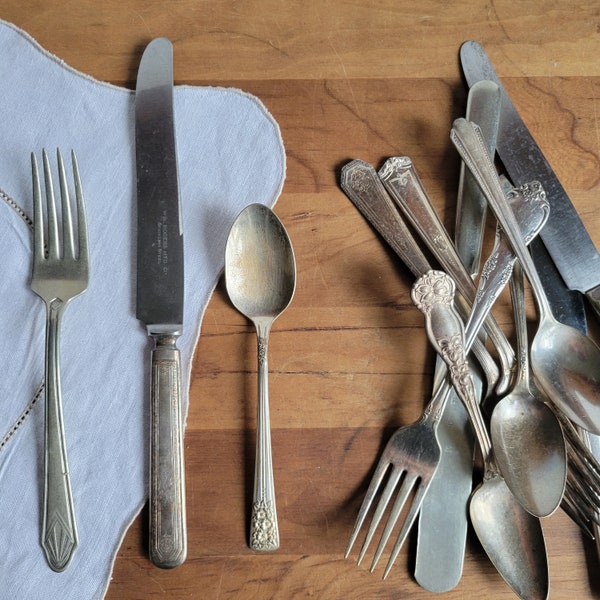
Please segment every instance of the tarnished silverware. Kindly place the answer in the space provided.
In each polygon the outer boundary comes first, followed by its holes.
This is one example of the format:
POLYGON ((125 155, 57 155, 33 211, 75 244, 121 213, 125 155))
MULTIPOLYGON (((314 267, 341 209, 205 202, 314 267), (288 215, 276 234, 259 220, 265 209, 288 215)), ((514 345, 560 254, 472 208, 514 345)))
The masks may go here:
POLYGON ((454 123, 451 134, 452 141, 480 184, 489 203, 522 265, 528 279, 538 307, 538 328, 530 349, 530 359, 534 374, 549 398, 579 426, 596 434, 600 433, 600 350, 592 340, 578 330, 557 321, 554 317, 542 284, 531 257, 520 236, 518 225, 512 213, 507 207, 498 176, 476 125, 464 119, 457 119, 454 123), (565 353, 565 347, 571 350, 565 353))
POLYGON ((256 329, 258 348, 258 400, 254 489, 249 541, 249 547, 256 551, 266 552, 276 550, 279 546, 279 530, 277 518, 272 460, 268 392, 268 340, 273 321, 282 314, 292 300, 295 291, 296 275, 294 252, 285 228, 272 210, 261 204, 250 204, 238 215, 230 231, 226 246, 225 263, 225 274, 227 291, 232 302, 239 311, 252 321, 256 329))
MULTIPOLYGON (((432 266, 419 246, 383 185, 373 166, 361 160, 355 159, 342 167, 340 184, 344 192, 362 214, 383 238, 416 277, 430 270, 432 266)), ((490 355, 481 340, 474 340, 473 352, 486 377, 486 390, 494 390, 499 376, 498 368, 494 360, 490 355)), ((470 311, 470 306, 460 303, 456 306, 462 316, 466 318, 470 311)))
MULTIPOLYGON (((414 494, 406 513, 384 573, 384 578, 388 574, 398 554, 415 519, 439 460, 439 446, 436 435, 436 430, 451 388, 449 379, 445 379, 442 384, 436 387, 434 394, 421 419, 415 424, 401 428, 396 431, 388 443, 378 464, 368 489, 352 533, 346 554, 348 556, 379 491, 386 474, 390 472, 387 481, 376 507, 359 556, 359 563, 365 554, 379 524, 392 498, 396 494, 392 510, 388 518, 370 569, 374 569, 410 495, 414 494)), ((494 302, 487 301, 492 292, 485 295, 477 297, 471 314, 472 322, 472 332, 469 342, 469 347, 477 339, 476 334, 494 302)), ((364 181, 362 186, 349 186, 351 191, 365 192, 364 181)), ((492 293, 498 293, 502 286, 496 286, 492 293)), ((344 172, 342 180, 348 186, 344 172)), ((354 160, 349 169, 357 166, 354 160)))
POLYGON ((62 316, 67 304, 87 289, 89 273, 88 238, 83 196, 76 158, 72 151, 72 164, 75 189, 75 217, 73 217, 66 176, 61 152, 57 151, 61 201, 59 210, 55 199, 50 166, 47 154, 43 151, 43 165, 45 182, 46 210, 44 210, 36 157, 32 152, 32 165, 34 212, 34 246, 31 288, 46 304, 45 427, 45 463, 42 538, 42 544, 48 563, 53 570, 60 572, 67 568, 78 545, 78 538, 68 465, 62 406, 60 355, 60 336, 62 316), (63 213, 60 226, 57 213, 63 213))
MULTIPOLYGON (((404 156, 388 158, 378 173, 387 191, 430 249, 444 270, 455 280, 460 293, 463 297, 472 301, 476 287, 470 275, 465 268, 450 237, 435 211, 410 158, 404 156)), ((497 394, 504 394, 510 383, 515 362, 514 351, 493 317, 489 316, 485 324, 485 329, 498 352, 501 363, 500 378, 495 389, 497 394)))
MULTIPOLYGON (((438 469, 422 505, 419 517, 415 567, 415 578, 421 587, 433 592, 440 593, 453 589, 459 582, 462 574, 468 525, 467 505, 472 489, 474 440, 467 413, 454 390, 448 401, 438 429, 438 439, 442 448, 442 454, 438 469), (438 535, 443 529, 444 535, 438 535)), ((461 163, 457 200, 455 236, 456 250, 467 270, 473 278, 479 271, 487 208, 487 203, 470 171, 461 163)), ((499 121, 500 95, 498 86, 492 82, 479 82, 470 89, 467 100, 466 116, 481 127, 489 149, 493 154, 499 121)), ((473 369, 472 374, 478 397, 481 397, 481 377, 477 369, 473 369)), ((436 371, 443 362, 439 355, 436 360, 436 371)))
POLYGON ((473 328, 466 334, 461 320, 453 306, 455 286, 453 280, 443 272, 433 271, 415 281, 411 295, 415 304, 424 314, 428 336, 433 346, 446 363, 454 386, 467 409, 481 450, 484 470, 483 481, 473 492, 469 506, 471 521, 481 543, 493 564, 508 584, 522 599, 547 599, 549 587, 549 577, 546 550, 540 520, 523 509, 508 488, 495 461, 491 443, 479 406, 467 360, 468 348, 477 330, 473 328))

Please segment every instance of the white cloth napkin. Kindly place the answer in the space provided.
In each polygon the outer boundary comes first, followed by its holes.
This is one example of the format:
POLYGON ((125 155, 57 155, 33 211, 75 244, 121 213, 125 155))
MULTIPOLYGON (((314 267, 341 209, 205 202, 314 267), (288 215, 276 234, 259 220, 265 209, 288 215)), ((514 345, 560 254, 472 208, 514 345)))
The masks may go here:
MULTIPOLYGON (((135 169, 133 93, 80 74, 43 50, 32 38, 7 22, 0 23, 0 406, 0 598, 15 600, 82 600, 102 598, 106 592, 115 556, 125 531, 145 502, 147 491, 149 340, 144 327, 135 319, 135 169), (39 542, 42 498, 44 402, 38 391, 43 380, 45 311, 42 301, 30 290, 32 238, 29 219, 32 213, 30 152, 48 148, 53 163, 56 147, 67 157, 72 147, 77 153, 87 210, 90 244, 91 273, 88 290, 70 303, 65 313, 62 335, 62 386, 69 463, 80 544, 67 571, 57 574, 48 567, 39 542)), ((237 89, 186 87, 175 88, 175 116, 185 247, 185 296, 184 333, 180 339, 186 407, 191 359, 199 336, 201 317, 223 267, 226 236, 237 214, 249 203, 259 202, 272 206, 280 193, 285 175, 285 155, 278 126, 259 100, 237 89)))

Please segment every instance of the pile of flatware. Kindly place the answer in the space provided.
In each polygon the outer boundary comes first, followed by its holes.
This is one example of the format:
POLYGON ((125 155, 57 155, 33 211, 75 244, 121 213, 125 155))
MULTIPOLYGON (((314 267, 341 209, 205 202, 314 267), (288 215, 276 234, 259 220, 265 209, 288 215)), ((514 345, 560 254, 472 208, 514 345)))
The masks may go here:
MULTIPOLYGON (((529 135, 479 45, 468 41, 460 51, 470 89, 466 117, 453 122, 450 137, 462 159, 457 208, 456 240, 451 239, 436 212, 409 157, 391 157, 378 172, 362 160, 353 160, 341 169, 341 188, 416 277, 410 297, 424 315, 426 333, 438 356, 431 400, 418 422, 398 429, 387 443, 365 495, 346 551, 348 557, 366 522, 368 526, 358 558, 359 564, 384 523, 370 568, 374 570, 393 533, 397 531, 383 576, 387 575, 418 518, 418 534, 415 576, 421 587, 438 593, 452 589, 461 578, 468 519, 492 563, 519 598, 547 598, 550 589, 547 556, 540 519, 549 517, 561 506, 589 537, 596 538, 600 511, 599 464, 592 448, 600 430, 600 349, 586 334, 582 302, 570 319, 558 290, 569 296, 563 282, 548 267, 552 260, 538 240, 538 234, 549 247, 556 248, 557 224, 552 212, 559 201, 561 216, 584 228, 555 177, 544 177, 551 170, 529 135), (517 348, 515 352, 490 311, 508 282, 513 304, 517 348), (537 307, 538 326, 531 342, 527 340, 523 274, 527 278, 537 307), (479 268, 488 209, 497 222, 495 243, 480 273, 479 268), (482 480, 473 491, 474 438, 479 448, 483 467, 482 480), (512 181, 497 172, 492 159, 498 151, 512 181), (531 155, 538 170, 529 179, 527 160, 531 155), (429 261, 419 244, 424 243, 437 265, 429 261), (524 143, 517 135, 525 136, 526 155, 519 154, 524 143), (486 347, 486 340, 496 349, 493 357, 486 347)), ((578 270, 572 261, 558 264, 565 280, 563 269, 578 270)))

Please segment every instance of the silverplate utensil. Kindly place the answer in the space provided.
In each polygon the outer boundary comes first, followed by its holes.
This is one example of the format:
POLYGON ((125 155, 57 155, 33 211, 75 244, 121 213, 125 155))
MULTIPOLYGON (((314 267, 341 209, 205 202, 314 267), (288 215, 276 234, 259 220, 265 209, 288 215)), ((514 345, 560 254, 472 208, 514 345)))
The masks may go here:
POLYGON ((528 251, 523 244, 515 218, 507 207, 497 174, 476 126, 464 119, 457 119, 452 127, 451 138, 462 157, 477 178, 500 224, 508 237, 529 281, 538 306, 539 319, 538 328, 530 349, 530 359, 534 374, 549 398, 573 421, 583 428, 594 433, 600 433, 600 350, 592 340, 578 330, 557 321, 554 317, 539 276, 528 251))
POLYGON ((45 397, 45 457, 42 544, 48 563, 53 570, 60 572, 67 568, 78 545, 78 536, 68 466, 62 403, 60 356, 60 336, 62 317, 68 303, 87 289, 89 275, 88 236, 83 196, 76 157, 72 151, 72 164, 75 189, 75 217, 73 217, 64 165, 60 150, 57 155, 61 202, 59 210, 56 204, 49 161, 43 150, 43 165, 45 182, 46 210, 44 211, 36 157, 31 155, 32 167, 34 210, 34 247, 31 289, 45 301, 47 314, 46 330, 45 397), (62 213, 61 226, 57 215, 62 213))
POLYGON ((154 343, 151 353, 151 378, 150 399, 151 405, 149 511, 149 549, 151 561, 160 568, 173 568, 184 562, 187 552, 187 542, 180 355, 176 343, 183 326, 184 268, 182 222, 180 211, 173 105, 173 52, 171 43, 164 37, 152 41, 144 51, 138 71, 135 102, 135 128, 137 187, 137 271, 136 316, 145 326, 154 343))
MULTIPOLYGON (((358 562, 362 560, 394 494, 395 500, 387 520, 372 562, 371 571, 375 567, 401 514, 405 514, 396 541, 384 572, 384 579, 389 572, 410 530, 433 478, 440 458, 440 450, 437 438, 437 427, 452 387, 447 377, 439 386, 437 381, 433 395, 420 420, 411 425, 399 428, 389 440, 379 461, 360 509, 346 552, 347 558, 387 475, 387 482, 381 492, 359 555, 358 562), (404 513, 405 504, 412 495, 412 500, 404 513)), ((373 179, 374 170, 359 161, 353 161, 342 171, 342 184, 349 197, 377 222, 376 215, 367 208, 369 200, 374 198, 378 206, 386 206, 385 195, 380 194, 380 183, 373 179)), ((476 335, 506 281, 499 267, 498 277, 490 278, 489 288, 485 294, 476 294, 469 322, 467 352, 477 339, 476 335)), ((415 243, 406 229, 402 238, 406 247, 413 247, 415 243)), ((503 265, 492 257, 488 266, 490 275, 495 272, 492 264, 503 265)), ((412 263, 419 260, 419 250, 415 256, 408 256, 412 263)))
MULTIPOLYGON (((373 166, 362 160, 356 159, 343 166, 341 173, 340 184, 346 195, 404 263, 416 278, 432 269, 432 267, 383 185, 373 166)), ((477 339, 473 345, 473 352, 485 375, 487 392, 494 389, 498 381, 499 374, 497 365, 481 341, 477 339)), ((471 307, 459 302, 457 308, 462 316, 468 315, 471 307)), ((475 296, 475 286, 471 295, 475 296)))
MULTIPOLYGON (((402 156, 388 158, 379 171, 379 176, 390 195, 434 255, 444 270, 453 277, 462 296, 472 300, 476 287, 470 275, 467 271, 446 229, 439 219, 410 158, 402 156)), ((496 394, 501 394, 509 387, 515 362, 514 351, 492 315, 489 315, 485 323, 485 330, 498 352, 501 363, 500 378, 495 388, 496 394)))
POLYGON ((563 497, 567 476, 567 450, 562 428, 554 412, 543 400, 536 387, 530 384, 525 306, 522 271, 518 261, 514 266, 510 284, 515 320, 518 365, 515 382, 510 392, 499 401, 491 414, 490 433, 498 464, 505 479, 510 479, 518 489, 522 490, 519 499, 526 510, 538 517, 548 517, 559 507, 563 497))
POLYGON ((471 327, 471 333, 466 335, 463 323, 453 307, 455 286, 453 280, 444 272, 432 271, 415 281, 411 295, 413 301, 426 318, 426 329, 431 343, 448 366, 451 379, 469 414, 481 450, 484 470, 483 481, 472 494, 469 509, 472 524, 488 556, 500 574, 518 596, 529 599, 547 599, 549 588, 549 575, 544 537, 539 519, 526 512, 516 500, 506 484, 495 461, 491 443, 476 395, 467 360, 468 347, 477 331, 471 327))
POLYGON ((273 322, 289 305, 294 295, 296 279, 296 270, 293 249, 285 228, 272 210, 261 204, 250 204, 238 215, 230 231, 226 246, 225 261, 225 278, 227 291, 234 306, 254 324, 257 333, 258 351, 258 383, 259 397, 257 415, 257 432, 254 488, 249 543, 251 549, 262 552, 275 551, 279 546, 279 532, 276 508, 271 446, 268 392, 268 339, 273 322))
MULTIPOLYGON (((415 568, 415 578, 421 587, 433 592, 440 593, 453 589, 459 582, 462 574, 468 525, 467 505, 472 489, 474 440, 465 408, 454 390, 448 401, 437 432, 442 451, 437 471, 422 504, 419 516, 415 568), (438 535, 443 530, 444 536, 438 535)), ((458 255, 473 278, 479 270, 487 207, 487 203, 478 185, 465 165, 461 163, 456 210, 455 243, 458 255)), ((466 117, 479 125, 488 144, 488 149, 493 155, 498 127, 501 97, 498 86, 492 82, 482 81, 472 87, 467 98, 466 117)), ((477 369, 472 369, 477 398, 481 397, 481 377, 477 369)), ((439 364, 444 364, 439 355, 436 359, 436 374, 439 364)))
POLYGON ((497 142, 497 151, 508 174, 514 185, 520 185, 526 182, 536 180, 540 182, 546 191, 551 207, 551 213, 547 224, 540 236, 564 280, 569 288, 584 293, 595 313, 600 316, 600 256, 582 221, 557 177, 513 104, 482 47, 476 41, 467 41, 460 48, 460 58, 465 78, 470 86, 481 80, 492 80, 501 88, 502 99, 501 120, 497 142))
MULTIPOLYGON (((373 166, 362 160, 355 159, 343 166, 340 180, 340 184, 346 195, 408 268, 416 278, 430 271, 432 267, 383 185, 373 166)), ((496 363, 480 340, 473 342, 473 352, 485 375, 487 390, 493 390, 497 383, 499 374, 496 363)), ((459 303, 456 308, 464 318, 472 310, 470 305, 459 303)), ((471 296, 475 296, 475 287, 471 296)))

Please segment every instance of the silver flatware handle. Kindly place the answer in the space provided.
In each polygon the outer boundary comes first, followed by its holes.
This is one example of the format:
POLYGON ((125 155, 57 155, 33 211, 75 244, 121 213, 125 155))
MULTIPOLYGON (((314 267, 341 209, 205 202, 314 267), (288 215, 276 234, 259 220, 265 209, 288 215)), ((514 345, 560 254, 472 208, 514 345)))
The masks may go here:
POLYGON ((261 552, 268 552, 277 550, 280 542, 275 498, 275 494, 270 427, 270 420, 268 394, 268 344, 269 328, 257 323, 258 353, 258 399, 254 487, 249 540, 249 547, 253 550, 261 552))
POLYGON ((181 400, 181 377, 180 354, 175 345, 176 336, 155 336, 156 345, 151 354, 151 430, 149 503, 150 507, 150 527, 149 552, 151 561, 157 566, 163 568, 174 568, 185 561, 187 550, 184 453, 183 448, 183 426, 181 400))
POLYGON ((45 389, 45 457, 44 502, 42 534, 42 544, 48 564, 54 571, 61 572, 67 568, 78 544, 78 539, 67 457, 63 418, 60 378, 60 330, 62 313, 65 305, 61 300, 55 300, 47 304, 46 345, 45 389))

